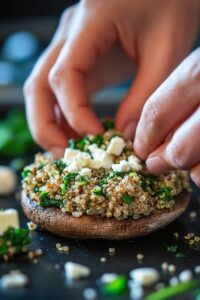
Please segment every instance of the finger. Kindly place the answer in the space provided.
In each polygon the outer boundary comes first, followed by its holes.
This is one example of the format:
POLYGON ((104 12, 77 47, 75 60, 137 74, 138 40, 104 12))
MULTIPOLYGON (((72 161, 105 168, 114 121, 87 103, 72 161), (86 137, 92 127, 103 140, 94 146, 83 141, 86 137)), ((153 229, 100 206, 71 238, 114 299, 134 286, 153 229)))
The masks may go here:
POLYGON ((194 167, 192 169, 190 172, 191 179, 196 183, 196 185, 200 187, 200 163, 198 164, 194 167))
POLYGON ((38 144, 43 148, 53 152, 55 157, 60 157, 63 153, 64 149, 67 144, 68 136, 72 136, 73 132, 67 124, 64 129, 57 123, 57 118, 58 114, 55 113, 56 101, 53 92, 52 92, 48 83, 48 76, 49 72, 65 42, 66 32, 64 34, 62 27, 72 16, 72 9, 71 9, 64 13, 59 27, 51 43, 38 61, 32 73, 26 82, 24 88, 24 93, 25 97, 27 118, 32 135, 38 144))
POLYGON ((200 116, 200 106, 176 131, 169 142, 166 143, 157 148, 147 159, 146 164, 149 171, 153 173, 161 173, 175 168, 178 169, 189 169, 195 165, 200 162, 200 116))
POLYGON ((88 73, 92 68, 95 63, 97 57, 106 51, 105 46, 109 48, 114 39, 114 31, 110 24, 105 25, 106 21, 102 24, 102 22, 97 22, 96 19, 85 18, 85 16, 80 13, 77 17, 74 25, 73 23, 73 31, 67 43, 63 48, 55 65, 50 74, 49 81, 54 92, 57 98, 63 113, 72 128, 80 134, 82 135, 86 133, 99 133, 103 132, 103 128, 97 117, 90 107, 88 91, 86 85, 86 78, 88 73))
MULTIPOLYGON (((172 35, 170 27, 162 30, 156 26, 147 30, 148 32, 144 32, 137 38, 138 54, 138 72, 131 88, 127 96, 121 104, 118 110, 116 117, 117 128, 124 133, 126 138, 132 138, 136 128, 144 104, 147 99, 155 90, 181 60, 188 51, 187 47, 181 47, 182 41, 180 40, 178 46, 176 42, 171 43, 172 35), (152 36, 154 36, 154 40, 159 40, 159 44, 152 43, 152 36), (163 30, 165 30, 165 35, 163 35, 163 30)), ((129 53, 134 51, 132 48, 129 53)))
POLYGON ((199 65, 200 57, 200 48, 192 53, 189 57, 184 60, 180 65, 167 79, 153 94, 148 100, 145 105, 137 128, 134 144, 135 151, 143 160, 157 147, 158 147, 172 130, 192 113, 197 107, 199 103, 199 97, 196 96, 199 94, 199 79, 200 69, 199 65))

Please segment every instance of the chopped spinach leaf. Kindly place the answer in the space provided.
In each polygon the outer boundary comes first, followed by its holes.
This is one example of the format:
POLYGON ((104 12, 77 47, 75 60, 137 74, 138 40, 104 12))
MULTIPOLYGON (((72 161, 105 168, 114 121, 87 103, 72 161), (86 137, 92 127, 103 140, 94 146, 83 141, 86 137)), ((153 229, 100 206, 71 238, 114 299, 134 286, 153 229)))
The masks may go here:
POLYGON ((171 191, 171 187, 168 186, 164 184, 162 187, 163 188, 158 189, 156 192, 156 194, 159 198, 160 199, 167 201, 169 201, 173 199, 173 197, 171 191))
POLYGON ((124 194, 122 198, 123 200, 126 204, 130 204, 134 201, 135 197, 127 194, 125 194, 125 196, 124 194))
POLYGON ((93 191, 94 194, 99 195, 103 195, 103 191, 102 187, 98 186, 100 187, 96 187, 93 191))
POLYGON ((31 243, 31 240, 29 236, 29 229, 17 228, 18 229, 10 227, 4 232, 2 236, 0 236, 0 257, 2 257, 5 255, 9 253, 9 249, 10 247, 14 247, 15 251, 16 254, 21 253, 23 250, 23 246, 27 245, 31 243))
POLYGON ((54 163, 56 166, 60 174, 62 174, 63 170, 66 168, 67 164, 61 160, 56 160, 54 163))
POLYGON ((22 178, 23 179, 24 179, 29 176, 30 173, 31 175, 31 170, 26 168, 25 167, 21 174, 22 178))

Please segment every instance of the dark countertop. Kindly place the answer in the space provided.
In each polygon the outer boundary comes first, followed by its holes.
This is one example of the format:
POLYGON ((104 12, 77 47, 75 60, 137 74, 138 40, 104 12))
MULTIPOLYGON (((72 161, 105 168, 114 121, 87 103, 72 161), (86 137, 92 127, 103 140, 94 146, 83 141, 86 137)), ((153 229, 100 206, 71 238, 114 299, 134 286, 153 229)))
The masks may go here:
MULTIPOLYGON (((6 300, 49 299, 83 299, 82 293, 85 288, 90 287, 98 289, 96 281, 104 272, 115 272, 119 274, 129 274, 130 270, 140 266, 149 266, 154 267, 161 271, 161 264, 165 261, 176 265, 178 272, 188 268, 193 269, 196 265, 200 264, 200 246, 192 247, 185 243, 184 239, 184 235, 189 232, 200 233, 200 191, 193 186, 192 201, 188 209, 181 217, 166 228, 148 236, 126 241, 88 240, 79 240, 65 239, 54 236, 39 229, 32 233, 33 242, 31 248, 35 249, 42 248, 43 254, 39 259, 36 265, 24 255, 19 255, 14 261, 4 262, 0 262, 0 275, 7 273, 11 270, 19 269, 30 277, 28 287, 8 290, 0 290, 0 299, 6 300), (64 263, 67 261, 73 261, 90 267, 92 271, 90 278, 78 281, 70 285, 66 283, 64 272, 64 263), (173 244, 177 244, 180 251, 186 254, 187 258, 175 258, 175 255, 167 252, 166 247, 173 244), (68 254, 59 252, 55 247, 58 242, 69 246, 71 250, 68 254), (189 212, 194 210, 198 213, 197 220, 191 221, 189 217, 189 212), (144 262, 139 264, 136 258, 137 253, 144 253, 144 262), (116 247, 116 253, 110 256, 108 251, 109 247, 116 247), (174 239, 173 232, 178 232, 180 236, 179 239, 174 239), (106 257, 107 261, 103 263, 99 261, 102 256, 106 257), (59 264, 60 269, 55 269, 55 264, 59 264)), ((19 203, 15 196, 0 198, 0 207, 7 208, 18 208, 21 219, 21 225, 26 226, 27 219, 24 216, 19 203)), ((175 299, 195 299, 191 293, 175 299)), ((129 294, 114 298, 119 300, 124 299, 129 299, 129 294)), ((167 282, 170 276, 162 275, 161 282, 167 282)), ((98 299, 114 299, 112 298, 104 298, 100 293, 98 299)))

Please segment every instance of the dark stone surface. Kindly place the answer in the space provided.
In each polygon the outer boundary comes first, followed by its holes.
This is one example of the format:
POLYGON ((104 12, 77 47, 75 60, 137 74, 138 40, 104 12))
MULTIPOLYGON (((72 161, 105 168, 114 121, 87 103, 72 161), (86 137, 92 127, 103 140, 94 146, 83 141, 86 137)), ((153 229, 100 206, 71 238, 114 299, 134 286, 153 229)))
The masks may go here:
MULTIPOLYGON (((31 246, 32 249, 41 248, 44 253, 39 259, 37 265, 27 259, 25 255, 19 256, 13 261, 0 263, 0 275, 7 273, 11 270, 19 269, 29 276, 29 282, 28 287, 8 290, 4 290, 0 289, 0 299, 8 300, 43 299, 83 299, 82 293, 85 288, 90 287, 98 288, 96 281, 104 272, 115 272, 128 275, 131 269, 141 266, 149 266, 154 267, 161 271, 161 262, 167 261, 177 266, 177 273, 183 269, 194 268, 194 266, 199 264, 200 248, 196 246, 192 248, 184 242, 184 235, 189 232, 193 232, 197 234, 200 230, 199 225, 200 204, 198 200, 200 193, 198 189, 193 186, 192 201, 188 209, 181 217, 166 228, 148 236, 120 242, 104 240, 77 240, 60 238, 52 235, 39 229, 32 233, 33 242, 31 246), (88 266, 92 269, 92 274, 90 278, 78 281, 70 285, 65 279, 64 272, 64 262, 71 261, 83 264, 88 266), (175 258, 175 255, 167 252, 166 247, 173 244, 177 244, 180 251, 186 254, 187 258, 175 258), (61 253, 57 252, 55 244, 59 242, 69 246, 71 250, 69 254, 61 253), (190 221, 188 213, 195 210, 198 216, 196 221, 190 221), (143 253, 145 258, 143 263, 139 264, 136 259, 137 253, 143 253), (108 251, 109 247, 116 247, 116 253, 110 256, 108 251), (176 231, 181 235, 177 241, 172 234, 176 231), (108 259, 105 263, 99 262, 102 255, 108 259), (59 264, 60 270, 55 270, 55 264, 59 264)), ((0 206, 4 208, 14 207, 18 209, 21 217, 21 225, 26 226, 27 219, 24 216, 19 202, 14 195, 6 198, 0 198, 0 206)), ((161 281, 167 283, 169 276, 164 275, 162 273, 161 281)), ((176 299, 195 299, 188 294, 176 299)), ((129 299, 128 294, 116 298, 119 300, 124 299, 129 299)), ((105 299, 100 293, 98 299, 105 299)))

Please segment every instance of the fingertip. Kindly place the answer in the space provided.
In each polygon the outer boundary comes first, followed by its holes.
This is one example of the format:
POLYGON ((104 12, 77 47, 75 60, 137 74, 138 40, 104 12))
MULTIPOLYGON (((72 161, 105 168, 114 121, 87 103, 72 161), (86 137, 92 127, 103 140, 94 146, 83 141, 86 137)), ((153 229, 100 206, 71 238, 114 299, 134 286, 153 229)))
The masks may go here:
POLYGON ((134 149, 137 155, 143 160, 145 160, 147 157, 149 153, 149 149, 148 148, 141 139, 140 139, 136 137, 134 140, 134 149))
POLYGON ((59 158, 63 157, 65 149, 64 147, 57 146, 53 146, 48 150, 54 155, 52 156, 56 159, 61 159, 59 158))
POLYGON ((78 133, 83 136, 83 135, 88 134, 101 134, 105 131, 104 130, 103 126, 100 121, 92 110, 86 106, 84 107, 78 107, 73 113, 73 117, 70 118, 70 116, 68 119, 70 126, 78 133))
POLYGON ((152 156, 154 157, 149 157, 146 162, 147 169, 148 169, 150 173, 157 174, 163 173, 169 170, 169 166, 166 163, 161 157, 157 156, 152 156))

